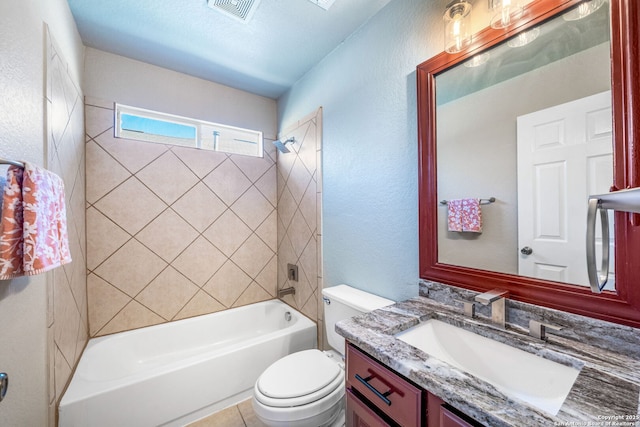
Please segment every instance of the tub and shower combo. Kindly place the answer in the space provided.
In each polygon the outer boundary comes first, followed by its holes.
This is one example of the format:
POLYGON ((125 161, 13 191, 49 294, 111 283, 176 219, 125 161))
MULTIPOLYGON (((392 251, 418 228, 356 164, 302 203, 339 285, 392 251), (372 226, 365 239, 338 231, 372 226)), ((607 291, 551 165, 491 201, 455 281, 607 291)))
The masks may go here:
POLYGON ((256 380, 267 367, 277 360, 291 353, 316 347, 316 324, 279 300, 271 300, 225 311, 97 338, 90 340, 81 358, 71 382, 59 405, 59 427, 166 426, 181 426, 250 397, 256 380))

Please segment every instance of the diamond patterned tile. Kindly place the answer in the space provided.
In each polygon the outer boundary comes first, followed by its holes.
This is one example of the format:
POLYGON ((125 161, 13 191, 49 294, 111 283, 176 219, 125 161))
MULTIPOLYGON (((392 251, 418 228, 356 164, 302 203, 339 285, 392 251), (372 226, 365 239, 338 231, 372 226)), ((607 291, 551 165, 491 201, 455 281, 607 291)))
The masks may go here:
POLYGON ((317 226, 317 215, 318 213, 316 204, 317 200, 316 186, 314 181, 310 181, 309 185, 299 206, 300 211, 309 227, 313 231, 315 231, 317 226))
POLYGON ((308 242, 312 235, 312 232, 309 228, 300 211, 298 210, 295 214, 287 233, 291 240, 295 253, 299 256, 301 255, 308 242))
POLYGON ((148 285, 136 298, 136 300, 156 313, 160 315, 166 320, 171 320, 187 303, 200 289, 175 269, 169 266, 148 285))
POLYGON ((198 237, 198 232, 183 219, 171 209, 169 208, 157 217, 135 236, 141 243, 168 262, 170 262, 174 259, 192 242, 198 237))
POLYGON ((137 173, 136 176, 149 188, 164 201, 168 204, 171 204, 198 182, 198 177, 192 172, 171 152, 167 152, 137 173))
POLYGON ((299 204, 305 192, 312 177, 312 174, 309 172, 300 159, 297 159, 295 162, 288 180, 287 181, 287 186, 293 197, 296 202, 299 204))
POLYGON ((242 306, 254 303, 271 299, 272 297, 260 286, 254 282, 249 285, 236 301, 233 305, 235 307, 242 306))
POLYGON ((316 131, 316 125, 311 123, 300 146, 300 150, 298 151, 298 155, 306 167, 308 171, 312 172, 316 170, 316 154, 317 150, 316 131))
POLYGON ((171 149, 191 170, 193 172, 200 178, 202 178, 208 174, 220 164, 227 159, 227 155, 223 153, 207 150, 203 150, 194 148, 182 147, 172 147, 171 149))
POLYGON ((237 299, 252 281, 250 277, 231 261, 227 261, 223 266, 207 283, 202 289, 208 293, 223 304, 227 308, 232 306, 237 299))
POLYGON ((275 252, 277 251, 277 211, 274 209, 267 219, 257 228, 255 232, 262 240, 267 246, 275 252))
POLYGON ((276 295, 277 273, 277 257, 275 254, 260 273, 255 277, 255 281, 263 288, 273 297, 277 296, 276 295))
POLYGON ((270 203, 275 207, 277 203, 277 176, 276 167, 274 164, 270 169, 255 182, 255 186, 270 203))
POLYGON ((289 227, 297 208, 297 204, 290 192, 286 187, 281 196, 278 205, 278 211, 279 217, 285 227, 285 229, 289 227))
POLYGON ((162 318, 133 299, 129 304, 122 309, 103 329, 99 331, 99 335, 105 335, 118 332, 145 327, 165 322, 162 318))
POLYGON ((272 257, 275 253, 266 246, 262 240, 253 233, 242 246, 235 252, 231 258, 233 262, 252 278, 256 277, 257 275, 272 257))
POLYGON ((209 227, 202 235, 212 243, 227 256, 231 256, 251 234, 251 230, 247 226, 236 214, 228 209, 224 214, 209 227), (232 234, 228 230, 233 230, 232 234))
POLYGON ((133 297, 157 276, 167 265, 163 260, 133 238, 128 242, 95 270, 96 274, 128 295, 133 297))
POLYGON ((95 138, 95 141, 110 154, 131 173, 136 173, 159 157, 168 150, 168 146, 161 144, 138 141, 121 138, 115 138, 112 132, 106 132, 95 138))
POLYGON ((230 160, 239 168, 252 183, 256 181, 274 164, 270 158, 264 158, 241 155, 231 155, 230 160))
POLYGON ((317 246, 316 241, 313 237, 312 239, 310 239, 301 256, 300 257, 299 262, 312 288, 316 288, 316 280, 318 275, 317 252, 317 246))
POLYGON ((132 177, 123 183, 96 203, 94 205, 96 208, 130 234, 134 235, 158 215, 166 208, 166 204, 134 177, 132 177))
POLYGON ((89 203, 94 203, 123 182, 130 177, 130 173, 110 156, 99 146, 94 141, 90 141, 86 146, 86 167, 88 171, 86 182, 86 198, 89 203))
POLYGON ((127 241, 131 236, 123 230, 101 213, 91 206, 86 210, 87 232, 87 269, 93 270, 127 241))
POLYGON ((201 233, 208 227, 226 210, 226 206, 207 186, 200 182, 175 202, 171 207, 201 233))
POLYGON ((239 198, 251 185, 251 183, 237 166, 230 160, 228 159, 204 178, 203 182, 211 189, 229 206, 239 198))
POLYGON ((85 127, 85 132, 90 138, 94 138, 101 134, 105 133, 107 130, 111 130, 111 134, 114 124, 114 113, 113 109, 110 109, 87 105, 85 108, 85 118, 86 122, 85 127))
POLYGON ((55 340, 57 344, 64 356, 68 361, 73 361, 75 357, 77 330, 79 325, 78 322, 79 316, 70 287, 65 275, 60 275, 56 274, 54 282, 54 322, 55 340))
POLYGON ((255 230, 275 209, 267 199, 261 194, 259 190, 252 186, 230 207, 252 230, 255 230))
POLYGON ((226 261, 227 257, 203 237, 199 237, 191 244, 173 261, 172 266, 199 286, 203 286, 226 261))
POLYGON ((87 281, 89 310, 89 318, 90 336, 94 337, 123 307, 131 301, 130 297, 94 274, 89 274, 87 281))
POLYGON ((176 320, 212 313, 226 309, 222 304, 202 290, 200 290, 183 308, 174 318, 176 320))

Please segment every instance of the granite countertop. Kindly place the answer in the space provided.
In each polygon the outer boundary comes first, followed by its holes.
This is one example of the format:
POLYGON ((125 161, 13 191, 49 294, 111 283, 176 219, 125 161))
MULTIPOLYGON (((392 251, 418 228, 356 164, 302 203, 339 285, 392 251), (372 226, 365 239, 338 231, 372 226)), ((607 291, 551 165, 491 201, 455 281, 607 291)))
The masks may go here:
POLYGON ((546 342, 529 336, 526 330, 516 325, 508 325, 506 331, 495 327, 486 319, 465 317, 460 309, 421 296, 337 323, 336 332, 384 364, 486 426, 640 426, 640 360, 636 357, 609 349, 598 348, 583 341, 551 335, 546 342), (393 336, 428 319, 438 319, 551 360, 580 369, 578 378, 557 415, 553 416, 516 399, 508 397, 490 384, 428 355, 393 336))

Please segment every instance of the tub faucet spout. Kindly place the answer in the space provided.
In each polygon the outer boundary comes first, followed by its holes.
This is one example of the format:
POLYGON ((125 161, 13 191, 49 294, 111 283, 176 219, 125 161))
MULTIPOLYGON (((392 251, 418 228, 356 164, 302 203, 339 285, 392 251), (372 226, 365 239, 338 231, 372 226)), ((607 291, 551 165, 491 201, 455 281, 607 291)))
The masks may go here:
POLYGON ((288 288, 283 288, 278 290, 278 298, 281 298, 287 295, 292 294, 290 295, 295 295, 295 289, 294 287, 290 287, 288 288))
POLYGON ((509 294, 508 290, 495 289, 475 296, 475 300, 485 306, 491 304, 491 314, 492 322, 503 329, 505 328, 506 318, 506 306, 505 301, 509 294))

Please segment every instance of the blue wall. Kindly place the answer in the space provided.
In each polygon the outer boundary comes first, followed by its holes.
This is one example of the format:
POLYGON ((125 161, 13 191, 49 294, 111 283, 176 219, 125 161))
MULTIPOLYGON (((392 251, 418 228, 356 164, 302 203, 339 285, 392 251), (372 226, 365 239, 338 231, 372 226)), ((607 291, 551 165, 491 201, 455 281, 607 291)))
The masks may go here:
POLYGON ((416 65, 442 51, 442 15, 446 2, 426 0, 394 0, 323 60, 278 101, 279 129, 284 128, 317 108, 323 106, 323 197, 324 285, 328 287, 343 283, 395 300, 407 299, 418 295, 417 154, 416 65))

